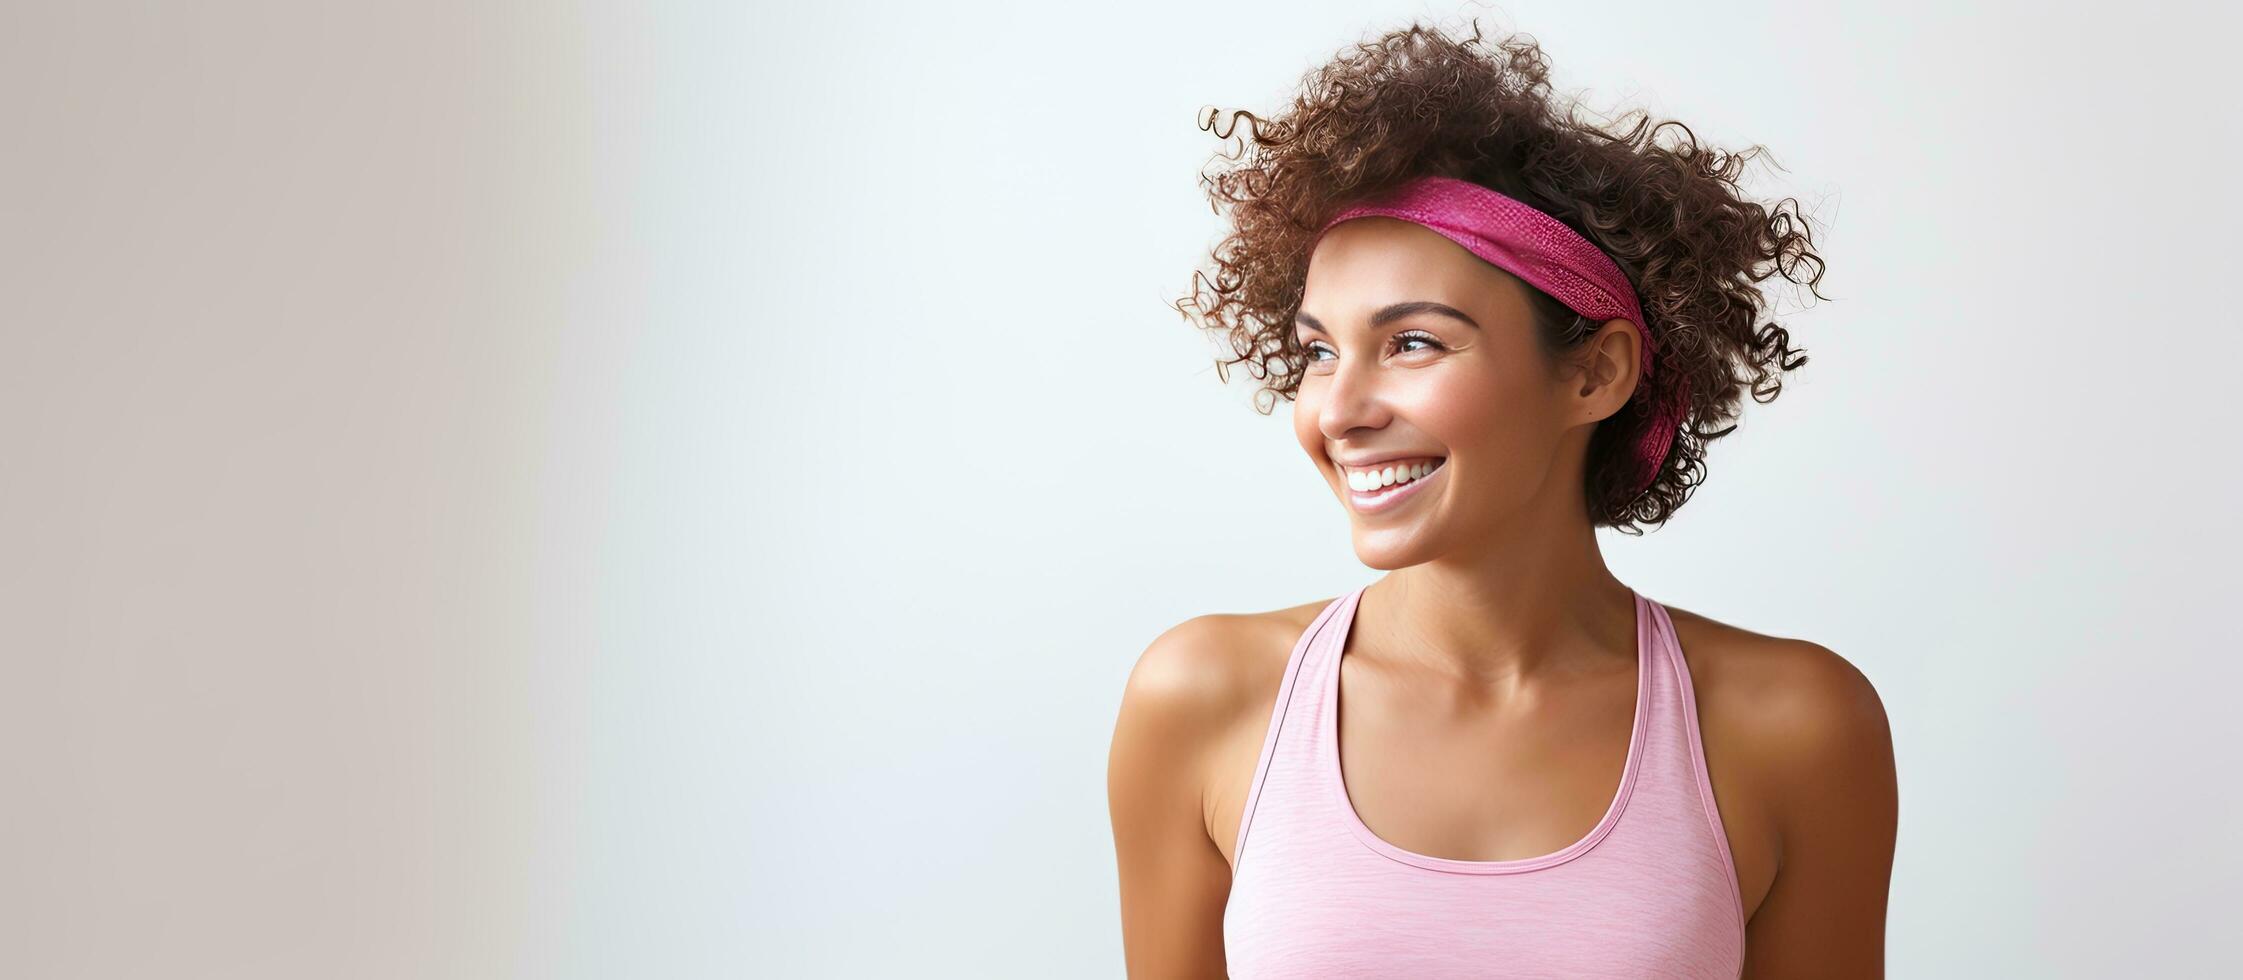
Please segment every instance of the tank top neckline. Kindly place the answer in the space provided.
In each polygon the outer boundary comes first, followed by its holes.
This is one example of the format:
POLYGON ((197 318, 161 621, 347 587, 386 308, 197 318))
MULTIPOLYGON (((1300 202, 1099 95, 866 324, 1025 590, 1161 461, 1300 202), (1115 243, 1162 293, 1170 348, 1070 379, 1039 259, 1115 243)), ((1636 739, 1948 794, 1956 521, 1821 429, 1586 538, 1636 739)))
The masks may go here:
POLYGON ((1349 593, 1339 610, 1330 650, 1321 666, 1322 708, 1316 742, 1330 803, 1358 840, 1371 851, 1399 863, 1436 872, 1467 874, 1510 874, 1535 871, 1563 864, 1589 852, 1618 825, 1643 767, 1647 729, 1651 713, 1652 637, 1654 630, 1644 596, 1630 588, 1636 619, 1636 697, 1628 750, 1619 784, 1601 820, 1582 837, 1559 850, 1537 856, 1505 860, 1470 860, 1438 857, 1409 850, 1382 839, 1366 825, 1347 794, 1341 761, 1338 722, 1340 668, 1360 600, 1370 582, 1349 593))

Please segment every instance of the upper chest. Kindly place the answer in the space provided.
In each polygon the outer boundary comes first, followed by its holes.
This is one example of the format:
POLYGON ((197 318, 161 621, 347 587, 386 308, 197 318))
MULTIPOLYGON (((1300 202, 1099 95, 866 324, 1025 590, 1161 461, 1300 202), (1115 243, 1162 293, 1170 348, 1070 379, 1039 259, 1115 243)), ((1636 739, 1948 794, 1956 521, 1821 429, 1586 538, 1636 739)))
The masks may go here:
MULTIPOLYGON (((1633 714, 1632 677, 1585 678, 1558 697, 1496 713, 1502 720, 1478 720, 1457 705, 1411 705, 1406 691, 1383 688, 1375 671, 1346 675, 1338 745, 1353 807, 1365 823, 1396 845, 1418 852, 1468 860, 1505 860, 1549 853, 1585 836, 1609 807, 1621 778, 1633 714)), ((1669 612, 1690 670, 1708 776, 1734 862, 1747 919, 1762 903, 1775 877, 1778 847, 1767 784, 1755 771, 1749 704, 1740 703, 1753 658, 1738 654, 1756 635, 1672 608, 1669 612)), ((1251 696, 1211 750, 1206 815, 1209 832, 1228 863, 1290 652, 1320 606, 1310 605, 1239 620, 1241 649, 1250 651, 1251 696)))

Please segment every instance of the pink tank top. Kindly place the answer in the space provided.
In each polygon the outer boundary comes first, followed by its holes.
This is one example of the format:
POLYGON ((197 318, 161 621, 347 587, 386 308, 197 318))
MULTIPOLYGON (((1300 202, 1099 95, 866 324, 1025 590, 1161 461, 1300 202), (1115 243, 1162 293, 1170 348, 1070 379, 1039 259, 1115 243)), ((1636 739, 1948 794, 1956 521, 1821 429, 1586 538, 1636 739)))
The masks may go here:
POLYGON ((1222 934, 1230 976, 1241 978, 1411 977, 1736 978, 1742 973, 1745 930, 1737 876, 1706 771, 1689 673, 1664 606, 1635 593, 1638 658, 1635 722, 1623 774, 1607 813, 1585 837, 1549 855, 1505 861, 1469 861, 1423 855, 1389 844, 1366 827, 1345 794, 1336 742, 1339 663, 1364 586, 1329 603, 1304 633, 1291 653, 1241 819, 1222 934))

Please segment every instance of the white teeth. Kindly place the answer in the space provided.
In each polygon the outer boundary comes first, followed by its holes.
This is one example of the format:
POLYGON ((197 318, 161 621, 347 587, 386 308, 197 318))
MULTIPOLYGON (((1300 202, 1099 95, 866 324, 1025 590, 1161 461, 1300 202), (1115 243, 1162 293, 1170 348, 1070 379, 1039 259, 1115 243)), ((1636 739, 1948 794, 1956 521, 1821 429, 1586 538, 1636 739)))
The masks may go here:
POLYGON ((1351 489, 1360 492, 1368 492, 1408 482, 1423 477, 1438 465, 1438 460, 1396 466, 1389 466, 1368 470, 1343 469, 1351 489))

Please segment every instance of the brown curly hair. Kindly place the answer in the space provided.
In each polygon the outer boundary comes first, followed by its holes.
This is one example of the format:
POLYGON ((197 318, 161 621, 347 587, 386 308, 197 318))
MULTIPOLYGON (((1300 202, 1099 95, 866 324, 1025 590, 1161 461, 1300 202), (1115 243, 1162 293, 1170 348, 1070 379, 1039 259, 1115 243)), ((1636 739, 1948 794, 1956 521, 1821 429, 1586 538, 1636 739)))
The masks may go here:
MULTIPOLYGON (((1662 525, 1703 480, 1705 444, 1734 431, 1744 392, 1763 404, 1781 393, 1781 374, 1808 361, 1780 324, 1756 325, 1765 304, 1756 284, 1779 273, 1815 294, 1825 268, 1794 198, 1768 208, 1741 197, 1736 178, 1764 146, 1733 153, 1699 145, 1688 127, 1674 120, 1653 125, 1642 109, 1624 113, 1611 131, 1580 118, 1578 98, 1553 101, 1546 59, 1533 37, 1517 33, 1489 46, 1476 26, 1463 38, 1415 23, 1354 47, 1309 72, 1289 109, 1272 119, 1237 109, 1219 132, 1220 109, 1203 109, 1200 126, 1226 141, 1246 121, 1229 169, 1200 178, 1217 213, 1230 210, 1230 231, 1213 250, 1213 276, 1195 270, 1192 292, 1172 305, 1228 340, 1233 356, 1216 362, 1221 379, 1238 363, 1264 382, 1254 401, 1264 415, 1297 393, 1306 363, 1293 331, 1315 231, 1344 205, 1428 173, 1469 180, 1521 200, 1561 220, 1609 254, 1634 284, 1657 344, 1657 367, 1627 409, 1599 423, 1589 446, 1583 490, 1593 525, 1641 535, 1641 524, 1662 525), (1687 381, 1685 420, 1656 476, 1638 492, 1639 464, 1629 457, 1658 405, 1687 381), (1684 138, 1671 146, 1659 139, 1672 126, 1684 138)), ((1542 347, 1554 356, 1577 346, 1601 326, 1528 285, 1542 347)))

